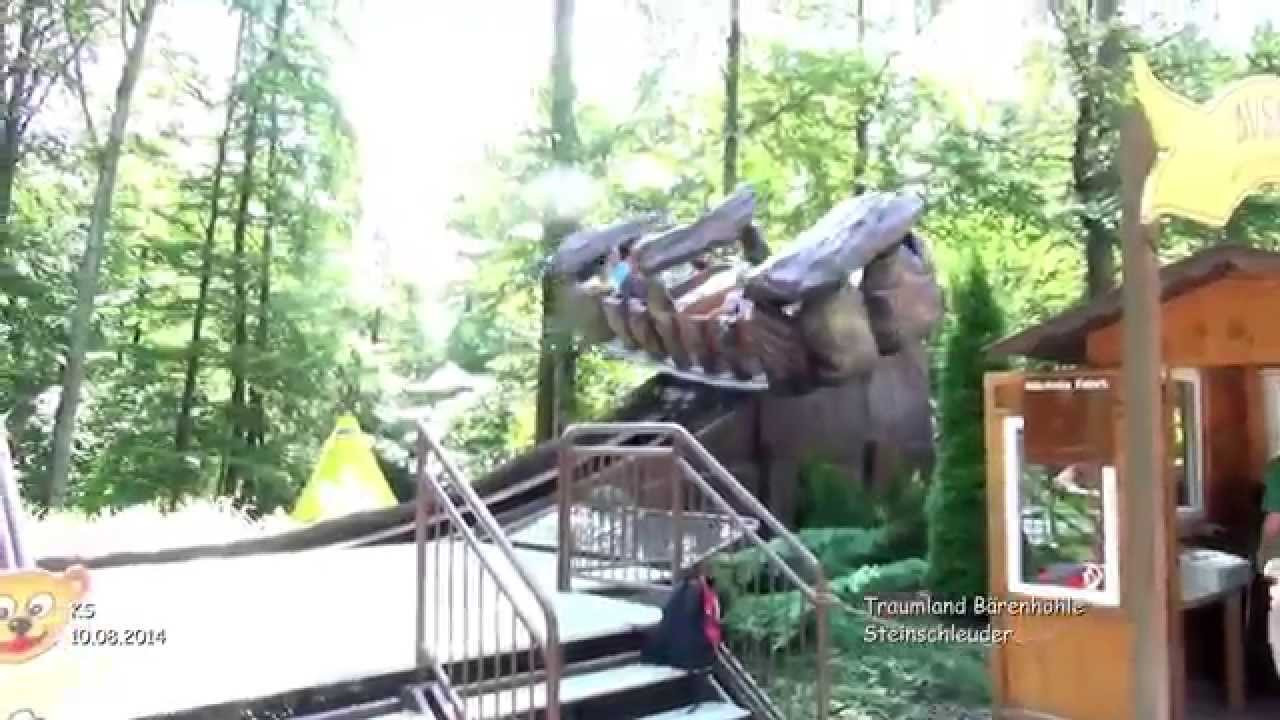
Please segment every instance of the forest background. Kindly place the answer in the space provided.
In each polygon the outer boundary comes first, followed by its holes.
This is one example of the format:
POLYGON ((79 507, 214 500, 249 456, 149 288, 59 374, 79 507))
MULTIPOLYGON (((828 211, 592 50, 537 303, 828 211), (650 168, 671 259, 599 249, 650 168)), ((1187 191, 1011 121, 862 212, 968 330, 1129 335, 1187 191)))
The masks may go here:
MULTIPOLYGON (((647 372, 572 343, 541 272, 550 248, 571 231, 652 209, 689 221, 742 181, 757 188, 764 236, 776 252, 841 200, 864 189, 915 189, 928 201, 921 231, 930 238, 951 311, 931 347, 940 422, 937 472, 900 487, 930 493, 926 519, 919 492, 864 503, 854 482, 816 461, 805 473, 808 514, 800 537, 822 560, 846 608, 867 592, 922 589, 969 594, 986 590, 980 388, 983 344, 1111 288, 1118 282, 1118 179, 1113 168, 1119 114, 1128 99, 1128 54, 1146 51, 1159 78, 1196 100, 1244 74, 1280 73, 1280 5, 1269 0, 475 0, 0 0, 0 406, 41 552, 84 555, 224 541, 263 530, 294 502, 339 414, 357 415, 398 495, 409 497, 407 459, 417 421, 429 422, 476 475, 580 418, 604 416, 647 372), (148 513, 184 509, 163 524, 138 521, 148 513)), ((834 617, 838 674, 834 702, 843 718, 983 717, 987 673, 980 647, 865 645, 856 612, 834 617)), ((1217 244, 1280 246, 1280 196, 1266 191, 1249 198, 1221 232, 1174 221, 1162 236, 1165 262, 1217 244)), ((793 598, 780 594, 733 597, 727 627, 783 646, 806 621, 793 598)), ((770 691, 803 692, 813 672, 799 661, 770 691)), ((748 551, 725 559, 748 568, 760 563, 748 551)))
MULTIPOLYGON (((605 3, 486 2, 460 4, 289 0, 9 0, 4 3, 0 116, 0 394, 25 497, 34 508, 108 509, 219 496, 258 516, 292 503, 337 415, 353 411, 370 432, 400 492, 412 422, 429 417, 477 473, 545 437, 569 418, 602 415, 644 372, 550 337, 540 273, 548 246, 570 230, 650 208, 691 219, 740 181, 757 187, 765 234, 775 251, 856 188, 917 188, 929 202, 924 224, 948 287, 976 260, 985 270, 1008 326, 1017 329, 1116 283, 1117 181, 1112 169, 1118 110, 1125 100, 1128 52, 1147 51, 1160 78, 1198 100, 1235 76, 1280 70, 1280 11, 1264 1, 1012 0, 621 0, 605 3), (552 398, 548 371, 568 372, 571 391, 552 398), (465 387, 464 404, 441 402, 465 387)), ((1168 260, 1216 243, 1276 244, 1280 204, 1266 193, 1250 199, 1221 233, 1175 223, 1161 251, 1168 260)))

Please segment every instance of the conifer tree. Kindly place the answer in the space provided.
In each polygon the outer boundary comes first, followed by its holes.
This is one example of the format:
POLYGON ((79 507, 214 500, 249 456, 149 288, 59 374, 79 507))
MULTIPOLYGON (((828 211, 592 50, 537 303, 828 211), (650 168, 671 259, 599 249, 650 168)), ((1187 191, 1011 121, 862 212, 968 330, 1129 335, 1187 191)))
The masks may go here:
POLYGON ((929 524, 928 585, 938 596, 965 597, 987 593, 986 483, 983 410, 984 374, 1006 368, 1005 364, 988 358, 985 347, 1002 337, 1004 321, 983 264, 975 255, 953 290, 950 304, 954 320, 945 341, 944 364, 941 374, 939 412, 940 434, 939 460, 927 503, 929 524))

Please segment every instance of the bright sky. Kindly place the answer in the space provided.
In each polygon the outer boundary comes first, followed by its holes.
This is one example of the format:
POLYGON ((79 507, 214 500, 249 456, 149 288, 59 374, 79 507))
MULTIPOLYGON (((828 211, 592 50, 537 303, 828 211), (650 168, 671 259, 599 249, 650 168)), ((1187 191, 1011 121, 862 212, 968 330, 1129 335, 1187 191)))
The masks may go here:
MULTIPOLYGON (((471 170, 484 161, 487 146, 505 144, 537 118, 537 93, 549 74, 553 24, 551 0, 471 0, 467 3, 372 0, 351 29, 355 46, 351 60, 340 66, 337 81, 358 132, 364 172, 365 237, 380 231, 390 242, 393 266, 435 291, 463 270, 455 255, 465 241, 446 228, 451 201, 470 183, 471 170)), ((576 31, 578 93, 618 113, 630 99, 632 82, 647 61, 643 35, 627 28, 627 14, 617 2, 579 2, 576 31)), ((451 322, 442 316, 433 328, 444 332, 451 322)))

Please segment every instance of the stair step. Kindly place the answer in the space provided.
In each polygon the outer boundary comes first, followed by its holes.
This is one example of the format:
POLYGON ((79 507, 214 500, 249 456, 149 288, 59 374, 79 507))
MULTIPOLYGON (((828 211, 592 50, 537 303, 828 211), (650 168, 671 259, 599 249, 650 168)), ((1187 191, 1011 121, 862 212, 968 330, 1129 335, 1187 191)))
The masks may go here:
MULTIPOLYGON (((685 671, 674 668, 644 663, 635 663, 564 677, 560 684, 560 705, 569 705, 678 680, 688 676, 685 671)), ((532 698, 528 689, 506 690, 465 698, 468 716, 485 717, 506 717, 542 708, 546 705, 545 686, 539 685, 533 689, 532 698)))
POLYGON ((745 720, 750 717, 750 712, 733 704, 718 702, 705 702, 700 704, 686 706, 642 718, 641 720, 745 720))

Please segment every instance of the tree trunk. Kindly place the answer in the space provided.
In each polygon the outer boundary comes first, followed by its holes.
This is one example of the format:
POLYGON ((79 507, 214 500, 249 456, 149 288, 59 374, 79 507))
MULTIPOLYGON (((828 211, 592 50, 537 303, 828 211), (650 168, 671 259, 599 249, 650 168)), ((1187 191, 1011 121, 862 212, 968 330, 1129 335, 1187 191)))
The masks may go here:
POLYGON ((254 68, 248 90, 250 98, 245 133, 243 166, 239 180, 238 204, 233 231, 233 255, 232 259, 233 279, 233 337, 230 364, 232 387, 229 410, 230 438, 221 495, 238 497, 244 481, 244 467, 237 456, 246 448, 248 436, 247 368, 248 338, 248 289, 247 240, 250 206, 256 187, 254 169, 258 144, 260 103, 259 68, 254 68))
MULTIPOLYGON (((34 5, 25 1, 18 12, 18 38, 11 51, 6 43, 0 42, 0 77, 8 75, 7 95, 0 95, 4 102, 4 115, 0 138, 0 281, 10 288, 17 288, 16 262, 13 253, 12 211, 14 190, 21 150, 24 119, 31 109, 27 105, 27 82, 30 75, 29 64, 19 59, 31 56, 35 35, 32 31, 34 5)), ((15 366, 20 365, 25 352, 25 340, 20 329, 15 299, 11 296, 4 308, 4 322, 12 329, 5 339, 8 352, 15 366)), ((8 15, 6 2, 0 9, 0 14, 8 15)), ((0 90, 5 90, 5 83, 0 81, 0 90)))
MULTIPOLYGON (((136 314, 131 331, 131 350, 135 352, 141 344, 143 333, 143 320, 145 316, 145 309, 149 294, 149 286, 147 281, 148 271, 151 260, 152 252, 149 247, 145 247, 140 251, 139 262, 139 275, 132 309, 136 314)), ((119 362, 124 363, 122 347, 118 353, 119 362)))
POLYGON ((1099 156, 1099 146, 1105 128, 1113 127, 1115 118, 1108 116, 1101 94, 1114 79, 1110 76, 1124 58, 1120 34, 1112 26, 1117 12, 1118 0, 1089 0, 1083 24, 1086 48, 1095 25, 1106 27, 1096 55, 1098 78, 1079 77, 1081 90, 1077 102, 1077 117, 1071 163, 1073 189, 1079 203, 1085 207, 1080 217, 1084 232, 1084 252, 1086 267, 1086 297, 1095 298, 1113 289, 1116 281, 1115 234, 1092 208, 1104 190, 1100 178, 1104 171, 1090 159, 1099 156))
POLYGON ((61 400, 55 420, 48 502, 50 507, 59 508, 64 505, 67 492, 73 439, 79 398, 85 375, 85 364, 102 260, 105 254, 106 232, 109 223, 119 162, 124 142, 132 95, 142 70, 146 40, 160 0, 146 0, 136 26, 133 43, 129 48, 118 87, 107 140, 100 156, 99 175, 91 212, 85 250, 77 280, 77 301, 71 315, 67 366, 65 371, 61 400))
POLYGON ((741 40, 740 15, 740 0, 729 0, 729 29, 727 37, 727 50, 725 74, 726 100, 725 110, 723 170, 722 191, 726 196, 732 193, 737 183, 738 174, 737 169, 739 149, 739 87, 741 40))
MULTIPOLYGON (((542 312, 535 429, 536 441, 541 442, 554 436, 573 415, 576 368, 576 356, 573 351, 570 332, 556 323, 556 281, 549 271, 542 278, 542 312)), ((572 26, 575 0, 555 0, 554 43, 551 73, 551 136, 553 163, 561 168, 572 166, 577 153, 577 134, 573 112, 575 91, 572 74, 572 26)), ((553 219, 544 224, 544 252, 551 253, 567 233, 573 230, 572 224, 553 219)))
MULTIPOLYGON (((13 256, 11 223, 13 190, 17 172, 18 156, 16 134, 11 135, 10 124, 7 118, 4 123, 3 136, 0 140, 0 283, 7 287, 14 287, 17 275, 13 256)), ((10 296, 3 309, 4 324, 11 328, 5 339, 9 356, 15 366, 21 365, 21 359, 25 352, 25 341, 19 328, 18 311, 14 296, 10 296)))
MULTIPOLYGON (((855 121, 854 134, 854 161, 851 173, 851 184, 854 195, 861 195, 865 190, 864 178, 869 162, 869 132, 874 112, 874 105, 880 90, 878 84, 884 81, 884 77, 877 77, 877 88, 863 88, 855 121)), ((865 45, 866 33, 865 0, 857 0, 855 11, 856 15, 857 44, 864 63, 867 57, 865 45)))
POLYGON ((199 287, 192 318, 191 339, 188 348, 183 387, 176 427, 175 446, 179 456, 189 448, 193 431, 192 420, 200 361, 203 327, 208 305, 211 280, 214 273, 216 231, 221 212, 221 201, 228 147, 238 100, 237 82, 247 25, 247 16, 242 15, 234 59, 231 88, 228 94, 224 128, 218 139, 216 159, 212 179, 209 217, 206 224, 199 276, 199 287))
POLYGON ((238 454, 252 447, 254 422, 249 402, 248 358, 250 352, 248 328, 249 302, 249 276, 247 252, 247 239, 251 202, 258 189, 255 171, 262 108, 261 81, 264 70, 269 72, 275 60, 282 33, 286 0, 279 0, 265 65, 255 68, 249 87, 250 101, 245 133, 244 166, 240 178, 239 200, 233 236, 233 343, 231 358, 232 389, 230 413, 231 444, 226 465, 223 494, 242 502, 251 494, 247 485, 250 479, 238 454))
MULTIPOLYGON (((10 224, 13 193, 20 156, 23 124, 28 120, 23 116, 29 112, 27 83, 30 77, 30 61, 36 37, 33 27, 34 3, 24 1, 17 13, 17 41, 10 50, 7 42, 0 42, 0 68, 7 76, 7 95, 3 96, 5 102, 2 135, 0 139, 0 272, 7 272, 11 265, 10 250, 12 235, 10 224)), ((0 15, 9 16, 9 3, 5 2, 0 8, 0 15)), ((5 83, 0 83, 0 89, 5 89, 5 83)))
MULTIPOLYGON (((265 201, 265 218, 260 256, 258 309, 259 313, 255 330, 255 353, 260 357, 268 351, 273 243, 272 232, 276 225, 276 218, 278 185, 273 185, 268 189, 265 201)), ((273 91, 268 108, 268 158, 266 168, 266 183, 274 183, 278 169, 279 137, 279 123, 277 99, 273 91)), ((265 401, 261 389, 254 385, 250 390, 250 401, 253 426, 250 432, 249 443, 253 448, 265 445, 266 420, 265 401)), ((277 5, 271 49, 268 58, 268 71, 274 74, 278 66, 278 57, 287 7, 285 0, 277 5)))
POLYGON ((6 118, 2 132, 3 136, 0 140, 0 280, 9 273, 12 233, 10 223, 12 212, 12 201, 18 161, 18 141, 15 129, 11 129, 11 122, 6 118))

